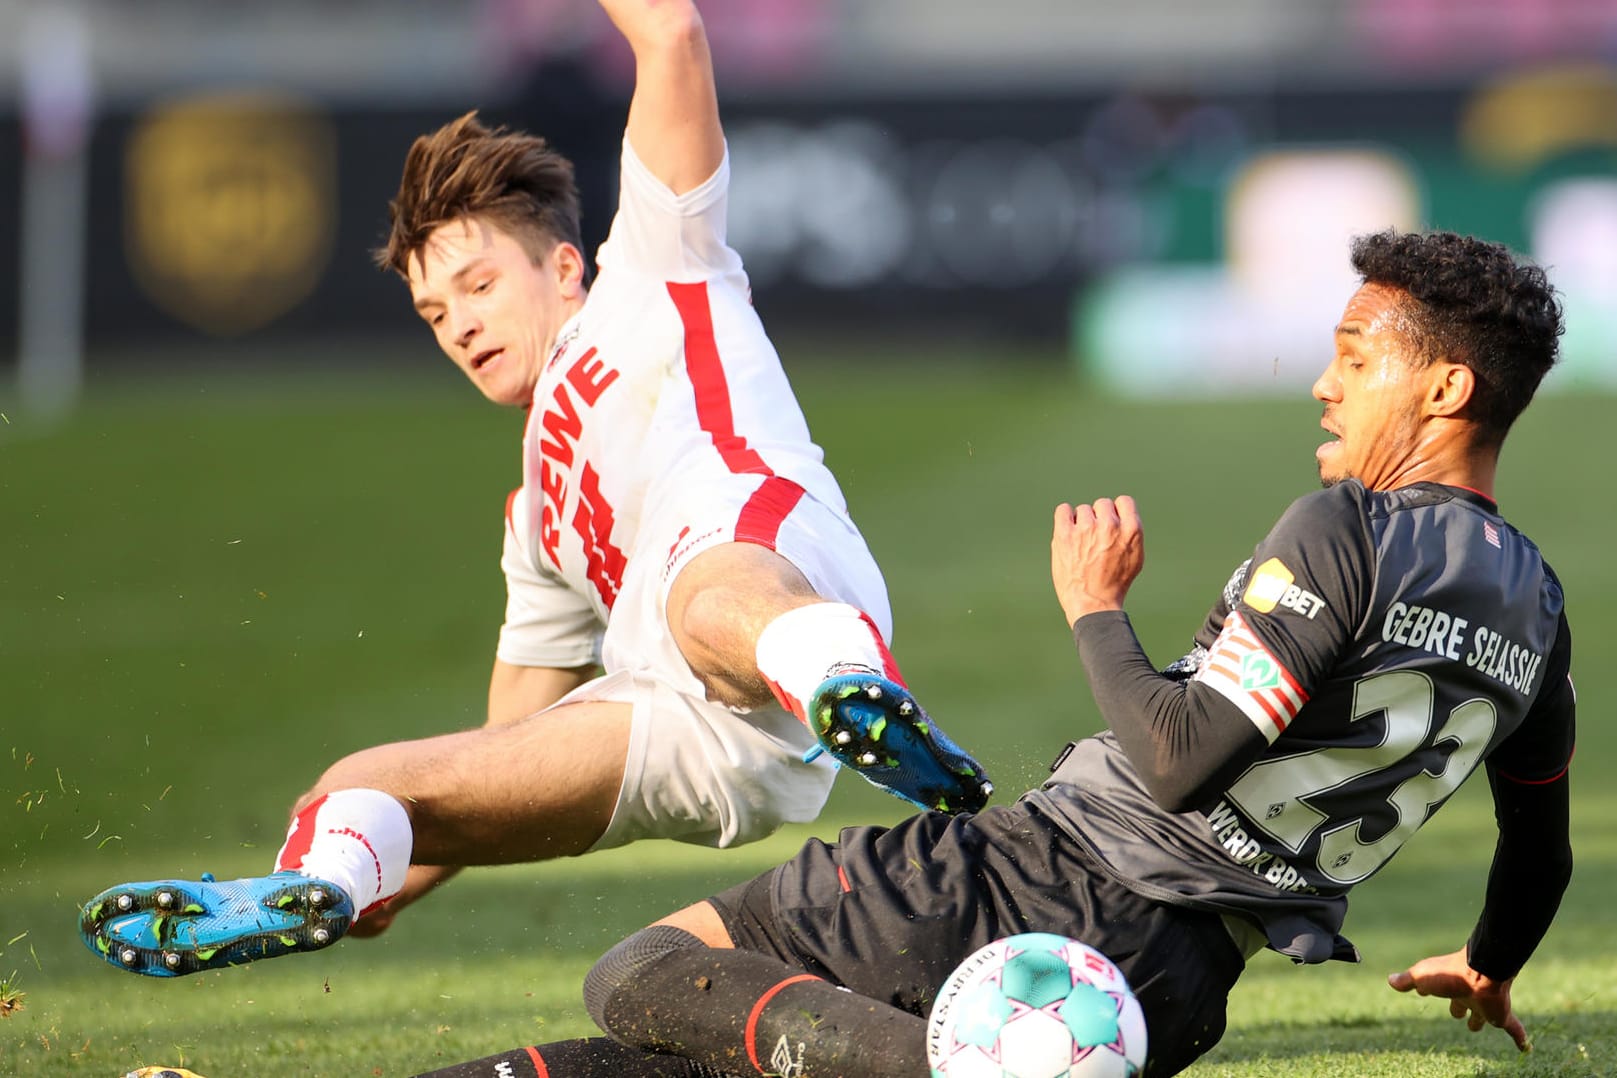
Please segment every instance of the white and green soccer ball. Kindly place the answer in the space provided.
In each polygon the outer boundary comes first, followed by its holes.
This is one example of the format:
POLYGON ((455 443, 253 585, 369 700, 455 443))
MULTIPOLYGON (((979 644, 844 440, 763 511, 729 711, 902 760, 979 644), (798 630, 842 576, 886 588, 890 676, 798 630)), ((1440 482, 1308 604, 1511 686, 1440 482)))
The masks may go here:
POLYGON ((1076 940, 1052 934, 1034 933, 1012 936, 990 943, 963 961, 939 991, 929 1018, 927 1048, 932 1078, 1133 1078, 1143 1071, 1148 1043, 1142 1011, 1120 970, 1100 952, 1076 940))

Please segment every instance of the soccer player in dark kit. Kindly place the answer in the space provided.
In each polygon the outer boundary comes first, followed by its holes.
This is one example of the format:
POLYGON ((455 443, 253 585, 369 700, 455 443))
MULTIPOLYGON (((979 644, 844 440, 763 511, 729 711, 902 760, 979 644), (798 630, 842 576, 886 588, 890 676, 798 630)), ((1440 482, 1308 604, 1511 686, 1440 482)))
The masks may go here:
POLYGON ((1575 738, 1570 636, 1560 584, 1535 545, 1501 517, 1493 489, 1504 436, 1556 359, 1561 308, 1543 273, 1498 246, 1460 235, 1384 233, 1355 240, 1351 261, 1362 279, 1334 332, 1334 356, 1313 387, 1330 439, 1316 451, 1324 489, 1296 500, 1222 589, 1187 655, 1159 673, 1147 659, 1122 607, 1145 550, 1140 513, 1129 496, 1055 510, 1052 579, 1108 730, 1064 750, 1049 781, 1011 805, 954 817, 925 812, 893 827, 847 828, 834 846, 812 840, 792 861, 630 936, 598 961, 583 987, 588 1010, 610 1037, 543 1045, 433 1073, 439 1076, 754 1075, 910 1078, 927 1073, 924 1014, 955 965, 989 940, 1030 930, 1073 936, 1108 954, 1126 973, 1147 1018, 1151 1078, 1178 1073, 1221 1039, 1228 995, 1249 956, 1266 946, 1306 964, 1358 956, 1341 932, 1350 888, 1375 873, 1479 765, 1492 788, 1499 834, 1480 919, 1458 951, 1421 960, 1389 978, 1391 988, 1444 998, 1473 1031, 1499 1026, 1525 1051, 1529 1038, 1511 1006, 1511 985, 1550 925, 1571 873, 1568 766, 1575 738))

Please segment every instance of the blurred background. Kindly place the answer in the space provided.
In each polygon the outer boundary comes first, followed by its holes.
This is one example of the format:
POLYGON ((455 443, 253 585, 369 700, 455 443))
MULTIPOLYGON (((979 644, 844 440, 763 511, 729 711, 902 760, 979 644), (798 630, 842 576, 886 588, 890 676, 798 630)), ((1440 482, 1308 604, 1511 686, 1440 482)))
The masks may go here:
MULTIPOLYGON (((574 861, 468 873, 374 942, 169 985, 116 974, 83 950, 74 931, 80 902, 122 880, 262 873, 282 841, 286 808, 332 760, 364 746, 479 724, 504 594, 498 563, 505 493, 518 481, 522 413, 487 406, 437 351, 399 282, 370 263, 410 140, 468 109, 545 135, 577 161, 591 249, 610 221, 631 63, 591 0, 0 0, 0 1074, 101 1077, 164 1061, 211 1075, 390 1075, 591 1029, 577 987, 591 961, 626 932, 789 855, 807 834, 901 816, 904 806, 852 779, 839 780, 823 819, 742 850, 717 853, 650 843, 574 861)), ((1451 228, 1503 242, 1546 263, 1567 304, 1564 362, 1510 437, 1498 482, 1505 513, 1543 546, 1568 588, 1582 710, 1573 828, 1580 866, 1560 919, 1515 996, 1538 1040, 1524 1078, 1617 1074, 1617 991, 1609 896, 1617 886, 1617 731, 1617 687, 1594 674, 1617 629, 1610 416, 1617 379, 1617 0, 703 0, 734 164, 730 232, 811 424, 889 581, 898 661, 931 713, 989 766, 1004 799, 1038 782, 1062 742, 1101 726, 1049 587, 1050 507, 1128 491, 1141 499, 1151 556, 1129 604, 1146 650, 1161 664, 1181 654, 1224 581, 1292 499, 1314 487, 1319 407, 1307 394, 1350 290, 1346 238, 1390 226, 1451 228)), ((1383 1074, 1495 1073, 1500 1047, 1385 991, 1374 971, 1459 946, 1475 914, 1494 839, 1485 783, 1473 782, 1356 901, 1349 927, 1371 967, 1306 971, 1260 958, 1234 998, 1231 1035, 1198 1075, 1363 1074, 1366 1042, 1402 1052, 1383 1074)))
MULTIPOLYGON (((1598 0, 1146 0, 1124 5, 1071 0, 710 0, 706 2, 735 167, 731 232, 776 334, 835 323, 835 332, 1039 344, 1102 386, 1140 394, 1271 391, 1306 387, 1347 278, 1343 237, 1384 226, 1456 228, 1505 242, 1551 266, 1570 310, 1562 385, 1617 387, 1617 2, 1598 0)), ((38 411, 73 393, 75 363, 90 373, 196 353, 219 365, 249 356, 289 364, 319 341, 359 358, 427 354, 397 283, 368 266, 409 138, 468 108, 545 135, 578 161, 592 241, 609 222, 630 62, 603 15, 582 0, 288 0, 270 5, 196 0, 0 0, 0 273, 0 355, 38 411)))

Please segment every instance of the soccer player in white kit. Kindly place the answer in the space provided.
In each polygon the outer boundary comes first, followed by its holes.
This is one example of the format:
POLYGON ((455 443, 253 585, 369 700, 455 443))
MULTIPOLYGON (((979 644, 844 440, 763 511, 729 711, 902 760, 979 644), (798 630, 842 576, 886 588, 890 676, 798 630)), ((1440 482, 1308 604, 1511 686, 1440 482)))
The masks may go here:
POLYGON ((400 273, 443 350, 490 401, 527 407, 521 487, 508 499, 502 562, 509 590, 483 728, 361 751, 334 764, 299 802, 272 875, 228 882, 165 880, 111 887, 83 908, 85 943, 113 965, 163 977, 326 946, 350 930, 371 935, 462 865, 542 860, 659 836, 721 847, 746 842, 819 812, 839 762, 900 797, 926 808, 976 811, 992 790, 981 768, 933 726, 905 688, 886 644, 891 622, 883 580, 810 433, 754 309, 739 256, 724 243, 728 167, 705 32, 690 0, 600 0, 636 55, 636 81, 623 145, 620 205, 589 285, 570 165, 537 138, 483 127, 472 113, 417 141, 408 155, 382 263, 400 273))

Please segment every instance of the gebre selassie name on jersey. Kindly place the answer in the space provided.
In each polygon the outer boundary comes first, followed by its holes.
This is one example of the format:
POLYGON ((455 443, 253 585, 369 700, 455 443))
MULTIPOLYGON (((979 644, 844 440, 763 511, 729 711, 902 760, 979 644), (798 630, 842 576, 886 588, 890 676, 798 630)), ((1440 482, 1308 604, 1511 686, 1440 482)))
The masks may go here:
POLYGON ((1470 624, 1467 619, 1424 606, 1395 602, 1389 607, 1382 629, 1382 641, 1404 645, 1456 661, 1460 661, 1525 696, 1530 695, 1534 680, 1542 662, 1542 655, 1484 625, 1479 625, 1469 633, 1470 650, 1465 650, 1470 624))

